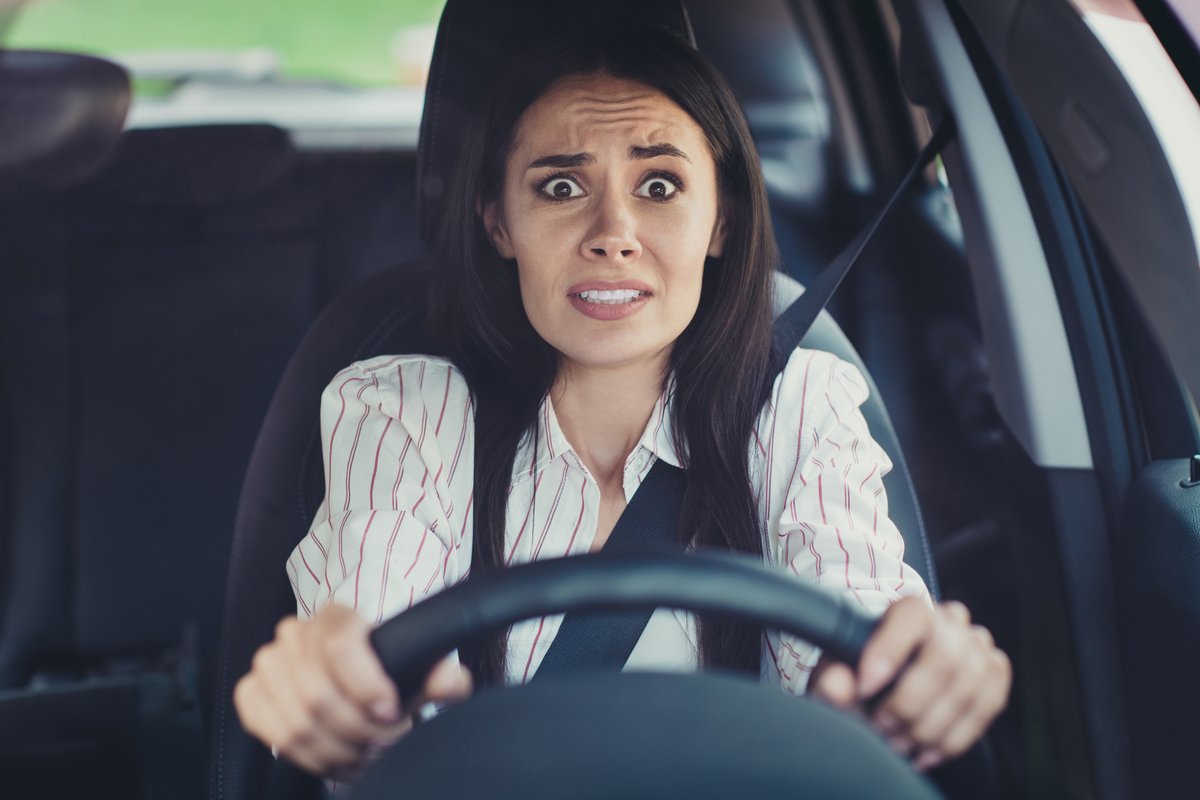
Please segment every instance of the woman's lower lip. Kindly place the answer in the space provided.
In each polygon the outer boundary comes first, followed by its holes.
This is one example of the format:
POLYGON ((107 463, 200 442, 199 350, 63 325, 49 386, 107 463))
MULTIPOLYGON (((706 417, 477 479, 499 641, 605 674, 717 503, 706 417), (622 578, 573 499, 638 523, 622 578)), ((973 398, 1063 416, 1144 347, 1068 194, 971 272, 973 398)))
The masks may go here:
POLYGON ((644 295, 624 303, 604 304, 588 302, 577 295, 569 295, 570 302, 577 310, 591 318, 603 321, 611 321, 625 318, 639 311, 646 303, 649 297, 644 295))

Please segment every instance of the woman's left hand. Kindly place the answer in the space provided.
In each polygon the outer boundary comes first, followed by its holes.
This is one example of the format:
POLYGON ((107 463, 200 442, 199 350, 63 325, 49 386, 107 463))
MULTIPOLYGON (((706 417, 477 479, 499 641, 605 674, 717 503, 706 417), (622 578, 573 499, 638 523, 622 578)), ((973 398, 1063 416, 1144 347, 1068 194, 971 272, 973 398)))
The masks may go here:
POLYGON ((862 713, 899 753, 912 759, 917 770, 930 769, 965 752, 979 738, 1006 704, 1011 684, 1011 661, 996 646, 988 630, 971 624, 969 612, 961 603, 949 602, 933 607, 916 598, 903 598, 888 609, 864 649, 857 669, 824 657, 817 665, 810 683, 810 693, 836 706, 862 713))

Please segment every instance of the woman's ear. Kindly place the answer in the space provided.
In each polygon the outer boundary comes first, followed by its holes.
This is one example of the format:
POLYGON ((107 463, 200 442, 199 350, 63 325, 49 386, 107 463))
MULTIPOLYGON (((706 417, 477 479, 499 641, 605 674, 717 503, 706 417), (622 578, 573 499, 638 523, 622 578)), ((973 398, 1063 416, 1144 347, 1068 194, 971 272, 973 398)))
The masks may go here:
POLYGON ((479 211, 483 224, 494 247, 503 259, 510 260, 515 258, 515 253, 496 201, 480 203, 479 211))
POLYGON ((728 227, 726 223, 726 216, 723 210, 724 203, 722 203, 722 209, 719 209, 717 219, 713 229, 707 253, 707 256, 713 258, 720 258, 723 254, 728 227))

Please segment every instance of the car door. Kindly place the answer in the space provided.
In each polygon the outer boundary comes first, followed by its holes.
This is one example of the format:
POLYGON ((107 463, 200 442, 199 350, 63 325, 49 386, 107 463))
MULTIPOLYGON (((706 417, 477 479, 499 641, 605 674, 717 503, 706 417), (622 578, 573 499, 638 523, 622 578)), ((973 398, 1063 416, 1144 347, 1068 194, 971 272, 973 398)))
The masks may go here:
MULTIPOLYGON (((1053 385, 1055 377, 1032 373, 1018 357, 1001 381, 1025 382, 1024 403, 1001 400, 1001 414, 1025 434, 1023 443, 1043 474, 1051 511, 1046 540, 1026 551, 1021 567, 1040 576, 1039 585, 1022 593, 1024 605, 1046 606, 1046 617, 1028 630, 1039 637, 1036 703, 1045 713, 1043 764, 1031 766, 1033 793, 1104 797, 1177 796, 1193 786, 1191 762, 1200 750, 1190 728, 1200 707, 1194 676, 1199 664, 1200 494, 1189 458, 1199 447, 1194 399, 1200 388, 1199 329, 1194 323, 1200 288, 1195 229, 1200 176, 1183 143, 1197 141, 1200 113, 1195 102, 1195 41, 1175 3, 1139 3, 1158 24, 1148 27, 1132 2, 962 2, 904 4, 933 52, 927 65, 955 108, 965 134, 947 168, 978 195, 963 217, 969 246, 995 259, 995 294, 1011 293, 1027 314, 1006 314, 1004 335, 1057 348, 1061 329, 1069 359, 1057 380, 1076 396, 1082 416, 1045 415, 1035 384, 1053 385), (1043 265, 1054 294, 1046 303, 1033 284, 1003 280, 1004 251, 1024 244, 1043 265), (1149 90, 1137 80, 1158 43, 1167 44, 1183 76, 1162 61, 1149 90), (998 154, 1011 162, 1016 183, 1011 197, 994 174, 984 184, 982 163, 998 154), (1125 58, 1109 36, 1114 25, 1146 45, 1137 58, 1125 58), (978 114, 967 113, 974 101, 994 115, 994 150, 986 154, 978 114), (1060 446, 1036 450, 1079 422, 1072 461, 1060 446), (967 67, 978 77, 979 86, 964 86, 967 67), (1169 102, 1155 99, 1171 85, 1169 102), (1029 555, 1054 562, 1050 569, 1029 555)), ((1003 352, 995 325, 990 346, 994 356, 1003 352)))

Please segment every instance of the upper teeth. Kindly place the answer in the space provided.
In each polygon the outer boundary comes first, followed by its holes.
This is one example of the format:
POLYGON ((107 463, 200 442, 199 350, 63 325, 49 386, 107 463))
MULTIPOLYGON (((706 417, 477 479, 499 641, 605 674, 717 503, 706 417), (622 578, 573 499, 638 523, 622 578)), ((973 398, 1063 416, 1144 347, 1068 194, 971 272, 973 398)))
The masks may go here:
POLYGON ((642 295, 644 293, 637 290, 627 289, 621 290, 589 290, 578 293, 580 298, 587 302, 612 304, 628 302, 642 295))

